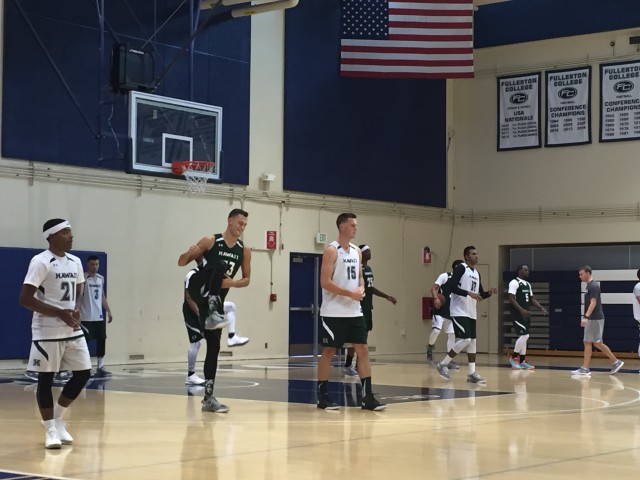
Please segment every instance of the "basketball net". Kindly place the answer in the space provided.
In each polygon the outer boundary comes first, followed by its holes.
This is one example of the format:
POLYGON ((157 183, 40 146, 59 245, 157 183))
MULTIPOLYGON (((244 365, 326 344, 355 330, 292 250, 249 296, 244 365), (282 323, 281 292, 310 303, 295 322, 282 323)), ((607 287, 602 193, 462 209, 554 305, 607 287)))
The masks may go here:
POLYGON ((208 179, 212 179, 215 166, 215 162, 189 162, 181 166, 183 170, 182 174, 187 181, 189 193, 200 194, 204 194, 208 179))

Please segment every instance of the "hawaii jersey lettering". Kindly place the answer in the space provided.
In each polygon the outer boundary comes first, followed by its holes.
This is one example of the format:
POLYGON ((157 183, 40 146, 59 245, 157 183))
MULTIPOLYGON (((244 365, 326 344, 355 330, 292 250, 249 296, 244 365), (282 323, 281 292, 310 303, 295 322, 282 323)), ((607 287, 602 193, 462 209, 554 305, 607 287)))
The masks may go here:
MULTIPOLYGON (((233 279, 243 263, 244 249, 243 243, 239 240, 231 247, 227 245, 222 234, 216 234, 214 244, 210 250, 204 254, 205 263, 215 264, 217 262, 222 261, 227 264, 226 275, 233 279)), ((220 295, 223 300, 228 292, 228 289, 222 289, 220 295)))
POLYGON ((74 273, 68 272, 66 273, 56 273, 55 276, 56 279, 65 278, 75 278, 77 277, 77 273, 74 273))

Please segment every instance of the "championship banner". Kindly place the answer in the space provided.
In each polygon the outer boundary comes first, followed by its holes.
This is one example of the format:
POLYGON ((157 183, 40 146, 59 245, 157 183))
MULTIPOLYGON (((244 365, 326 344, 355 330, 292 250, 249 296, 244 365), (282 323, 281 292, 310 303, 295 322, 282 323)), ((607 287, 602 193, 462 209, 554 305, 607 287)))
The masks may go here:
POLYGON ((640 62, 623 62, 625 63, 605 64, 600 64, 600 91, 601 95, 600 116, 600 142, 630 140, 640 139, 640 62))
POLYGON ((577 69, 557 70, 546 72, 546 137, 545 146, 555 146, 587 144, 591 143, 591 82, 591 66, 577 69))
POLYGON ((531 75, 520 76, 498 77, 498 151, 518 149, 537 148, 541 147, 541 127, 539 118, 540 110, 540 89, 541 75, 539 72, 531 75))

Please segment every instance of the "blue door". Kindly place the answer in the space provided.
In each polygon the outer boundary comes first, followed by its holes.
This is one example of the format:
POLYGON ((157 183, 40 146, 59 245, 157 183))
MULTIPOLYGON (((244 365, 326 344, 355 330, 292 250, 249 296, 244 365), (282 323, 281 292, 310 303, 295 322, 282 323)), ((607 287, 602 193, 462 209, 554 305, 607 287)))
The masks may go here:
POLYGON ((316 314, 319 313, 320 293, 319 275, 322 255, 306 253, 291 253, 290 257, 289 318, 289 356, 304 355, 312 355, 314 351, 314 344, 317 344, 316 314))

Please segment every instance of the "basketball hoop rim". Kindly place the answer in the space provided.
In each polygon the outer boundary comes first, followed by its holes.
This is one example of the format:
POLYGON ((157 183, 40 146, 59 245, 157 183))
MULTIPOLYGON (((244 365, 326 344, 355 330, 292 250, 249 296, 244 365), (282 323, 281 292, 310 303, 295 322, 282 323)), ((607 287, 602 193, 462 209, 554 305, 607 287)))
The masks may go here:
POLYGON ((183 176, 185 171, 189 170, 194 171, 198 171, 211 172, 215 167, 215 162, 208 161, 190 160, 183 161, 172 161, 172 174, 179 176, 183 176))

